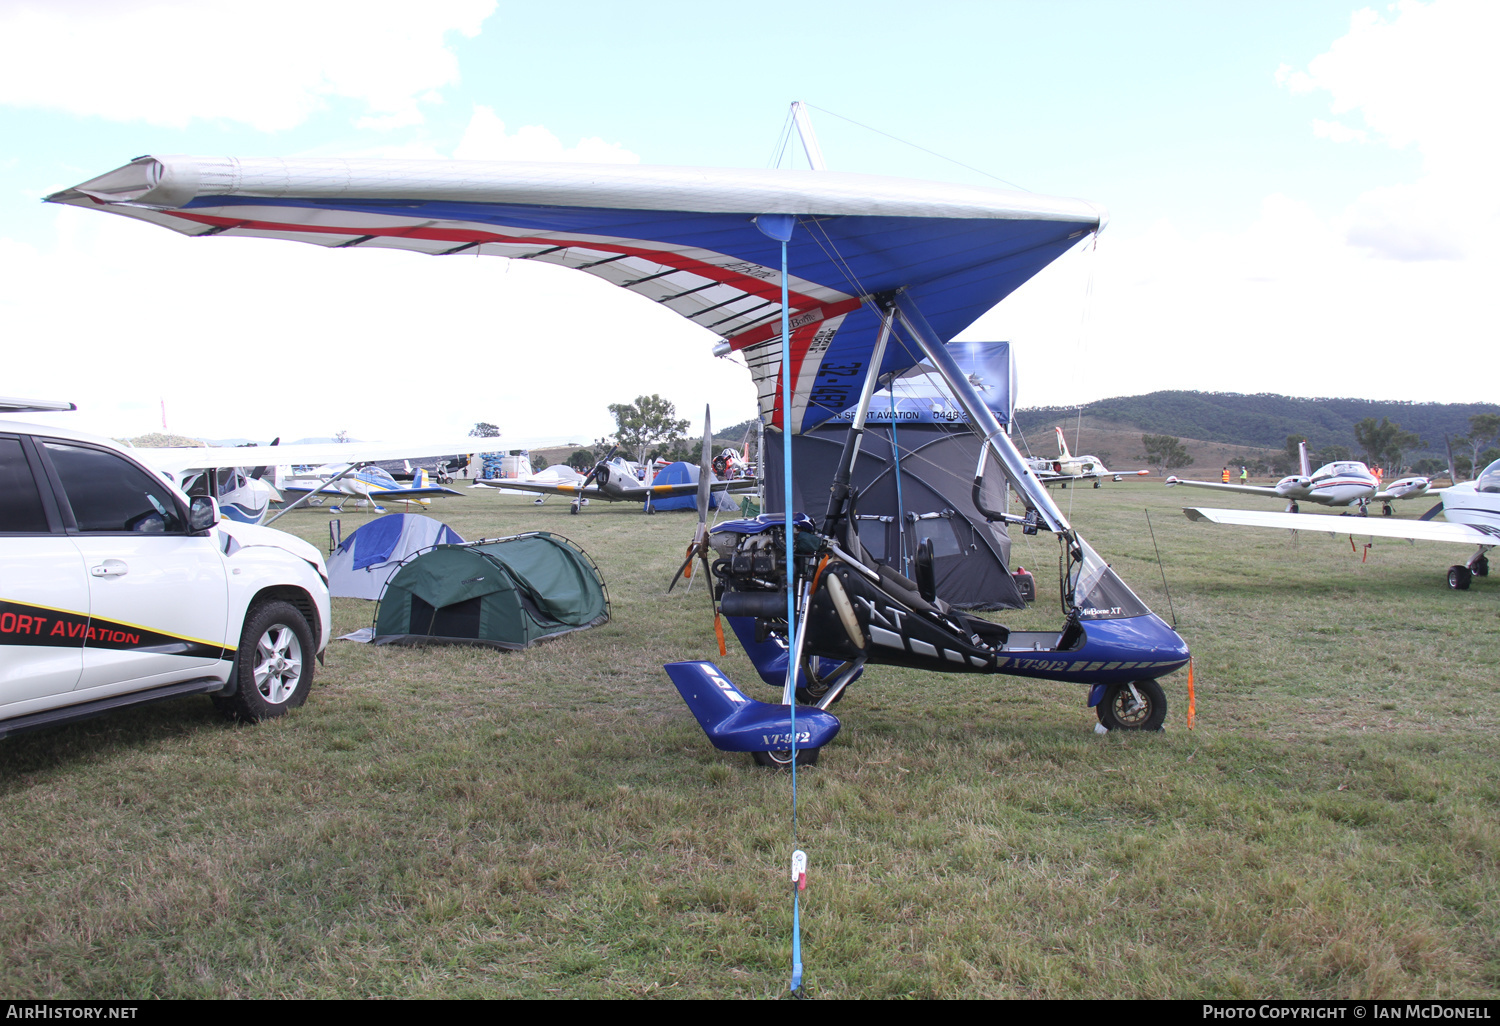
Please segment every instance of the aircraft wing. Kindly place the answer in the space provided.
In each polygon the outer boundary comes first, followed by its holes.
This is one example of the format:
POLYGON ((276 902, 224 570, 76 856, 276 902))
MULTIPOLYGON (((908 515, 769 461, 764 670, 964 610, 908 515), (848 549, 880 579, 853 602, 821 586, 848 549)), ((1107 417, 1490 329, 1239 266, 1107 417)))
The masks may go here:
MULTIPOLYGON (((405 488, 371 488, 369 498, 376 500, 391 499, 411 499, 428 498, 449 495, 462 496, 462 492, 444 486, 430 485, 432 486, 405 488)), ((308 485, 292 483, 283 483, 280 490, 285 493, 303 495, 313 491, 326 495, 359 498, 364 496, 352 496, 335 485, 331 487, 323 486, 315 488, 308 485)))
POLYGON ((364 442, 238 447, 198 447, 132 448, 128 450, 132 456, 160 470, 179 476, 187 470, 263 466, 299 466, 429 457, 488 451, 495 446, 493 440, 470 437, 459 441, 450 440, 430 443, 364 442))
MULTIPOLYGON (((878 298, 896 294, 922 314, 935 337, 945 343, 1103 225, 1104 211, 1084 201, 1000 189, 829 171, 315 157, 283 159, 147 155, 47 199, 139 219, 191 236, 281 238, 332 248, 393 248, 435 255, 468 254, 537 260, 584 271, 655 301, 720 336, 744 357, 756 384, 763 422, 795 434, 839 414, 857 402, 883 322, 878 298), (780 409, 782 246, 768 231, 785 217, 799 224, 788 244, 790 410, 780 409)), ((918 346, 899 344, 886 347, 879 374, 900 373, 920 361, 918 346)))
POLYGON ((1232 483, 1210 482, 1195 481, 1169 477, 1165 483, 1169 486, 1182 485, 1249 494, 1259 495, 1285 499, 1286 497, 1279 494, 1273 486, 1244 485, 1232 483))
POLYGON ((574 484, 552 484, 520 479, 480 479, 473 485, 518 492, 537 493, 613 501, 615 497, 603 493, 597 486, 591 484, 586 489, 574 484))
POLYGON ((1326 531, 1330 533, 1430 541, 1474 545, 1500 545, 1500 529, 1432 521, 1418 521, 1311 513, 1293 514, 1279 512, 1218 509, 1184 508, 1188 520, 1244 526, 1313 531, 1326 531))

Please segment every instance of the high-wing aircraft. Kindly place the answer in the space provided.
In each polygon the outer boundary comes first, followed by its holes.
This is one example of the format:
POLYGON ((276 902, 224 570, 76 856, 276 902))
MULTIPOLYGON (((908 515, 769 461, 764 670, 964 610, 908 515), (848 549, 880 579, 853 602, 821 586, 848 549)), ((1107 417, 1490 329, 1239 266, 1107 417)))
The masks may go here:
POLYGON ((548 262, 590 273, 659 303, 720 336, 716 354, 740 353, 755 382, 764 429, 796 434, 858 405, 821 522, 795 510, 722 524, 710 531, 711 571, 725 590, 722 607, 762 677, 781 686, 780 704, 753 702, 707 661, 672 662, 665 669, 716 747, 759 754, 778 766, 812 760, 840 727, 828 707, 868 665, 895 665, 946 673, 1018 675, 1081 687, 1105 729, 1158 730, 1167 711, 1160 679, 1189 665, 1187 643, 1141 601, 1074 529, 945 344, 1058 258, 1101 230, 1105 212, 1085 201, 971 186, 824 171, 509 162, 144 157, 47 199, 136 218, 194 236, 283 238, 335 249, 374 246, 441 255, 471 253, 548 262), (1055 631, 1021 631, 952 609, 935 594, 931 545, 918 550, 914 581, 872 562, 860 542, 848 482, 877 381, 902 373, 926 358, 951 390, 987 451, 976 471, 975 494, 982 496, 985 475, 999 472, 1024 503, 1025 516, 979 507, 988 518, 1057 537, 1063 622, 1055 631))
MULTIPOLYGON (((216 494, 223 514, 241 522, 258 523, 265 519, 271 504, 282 499, 274 482, 274 468, 339 463, 347 475, 371 472, 359 470, 365 463, 381 460, 446 455, 473 447, 474 438, 461 443, 450 441, 435 443, 367 442, 278 445, 266 447, 172 447, 131 449, 131 454, 186 490, 197 489, 216 494)), ((300 488, 287 484, 286 490, 309 494, 312 482, 302 481, 300 488)), ((320 482, 320 492, 338 475, 336 471, 320 482)), ((400 487, 385 471, 377 471, 399 491, 400 487)), ((370 483, 379 491, 380 481, 370 483)), ((351 491, 338 494, 360 495, 351 491)))
MULTIPOLYGON (((658 485, 638 480, 631 464, 624 459, 611 453, 598 463, 580 481, 550 484, 533 477, 529 479, 483 479, 477 484, 504 490, 565 496, 571 499, 570 512, 576 514, 591 500, 611 502, 640 502, 645 504, 644 513, 655 513, 653 501, 698 493, 700 484, 690 483, 658 485)), ((710 474, 709 491, 754 492, 757 484, 754 478, 747 478, 725 481, 713 480, 710 474)))
POLYGON ((1398 479, 1382 489, 1380 481, 1364 463, 1356 461, 1337 461, 1326 464, 1314 471, 1309 471, 1309 459, 1305 442, 1299 444, 1301 466, 1299 474, 1284 477, 1273 486, 1186 480, 1171 476, 1165 482, 1167 486, 1181 485, 1275 497, 1288 501, 1286 513, 1299 513, 1299 502, 1308 501, 1329 506, 1357 506, 1360 516, 1367 515, 1367 504, 1373 500, 1381 500, 1383 515, 1390 516, 1393 512, 1390 501, 1400 499, 1410 499, 1430 494, 1430 478, 1419 476, 1398 479))
POLYGON ((1061 484, 1064 488, 1069 481, 1092 480, 1096 489, 1104 478, 1111 478, 1118 483, 1125 476, 1143 476, 1151 474, 1149 470, 1122 471, 1109 471, 1098 457, 1087 455, 1074 456, 1070 453, 1061 427, 1055 427, 1060 457, 1056 461, 1043 458, 1029 458, 1028 462, 1033 470, 1045 485, 1061 484))
POLYGON ((1476 480, 1453 485, 1436 493, 1441 496, 1441 503, 1420 520, 1361 520, 1357 526, 1340 517, 1240 510, 1187 508, 1183 510, 1190 520, 1244 526, 1307 530, 1326 530, 1331 532, 1474 545, 1477 549, 1464 564, 1450 565, 1447 575, 1448 587, 1458 590, 1468 590, 1473 577, 1488 577, 1490 568, 1486 553, 1500 542, 1500 459, 1486 467, 1476 480), (1426 519, 1440 509, 1447 522, 1439 523, 1426 519))

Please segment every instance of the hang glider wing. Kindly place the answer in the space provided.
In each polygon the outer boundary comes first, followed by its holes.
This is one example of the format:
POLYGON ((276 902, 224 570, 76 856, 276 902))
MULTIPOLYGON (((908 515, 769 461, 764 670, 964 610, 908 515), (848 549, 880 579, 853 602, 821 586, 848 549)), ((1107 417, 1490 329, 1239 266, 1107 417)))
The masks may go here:
MULTIPOLYGON (((874 297, 904 290, 945 342, 1102 224, 1103 210, 1083 201, 985 188, 832 172, 537 163, 305 159, 297 160, 149 156, 50 197, 49 201, 107 210, 194 235, 237 235, 297 240, 333 248, 396 248, 436 255, 471 253, 550 262, 586 271, 672 309, 722 338, 743 355, 755 379, 765 423, 799 433, 855 404, 880 327, 874 297), (763 214, 792 214, 798 220, 789 250, 793 409, 788 419, 778 407, 781 344, 780 245, 758 229, 753 218, 763 214)), ((902 372, 919 360, 915 345, 891 345, 882 361, 881 374, 902 372)))
POLYGON ((1443 522, 1429 522, 1345 515, 1290 513, 1202 508, 1185 508, 1184 512, 1189 520, 1244 526, 1310 531, 1325 531, 1330 533, 1490 546, 1500 544, 1500 529, 1443 522))
POLYGON ((159 470, 178 476, 190 470, 260 466, 311 466, 452 455, 482 451, 479 438, 425 443, 367 442, 236 447, 156 448, 136 448, 129 450, 133 456, 159 470))

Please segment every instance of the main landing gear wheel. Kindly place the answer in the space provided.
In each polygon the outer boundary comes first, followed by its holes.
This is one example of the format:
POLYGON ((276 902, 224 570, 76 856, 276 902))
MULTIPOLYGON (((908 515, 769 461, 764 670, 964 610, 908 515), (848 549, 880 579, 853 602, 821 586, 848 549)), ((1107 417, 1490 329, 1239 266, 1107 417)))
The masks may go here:
POLYGON ((580 511, 579 503, 575 502, 570 504, 570 514, 577 515, 580 511))
POLYGON ((1461 565, 1453 565, 1448 569, 1447 580, 1449 588, 1455 590, 1469 590, 1473 574, 1469 567, 1461 565))
POLYGON ((287 602, 273 601, 254 605, 247 615, 234 666, 235 695, 213 697, 217 707, 229 717, 244 722, 255 722, 281 716, 290 708, 302 706, 313 681, 314 640, 312 632, 301 612, 287 602))
POLYGON ((1155 680, 1142 680, 1134 682, 1135 694, 1129 684, 1114 684, 1107 686, 1104 696, 1096 709, 1099 722, 1109 730, 1161 730, 1167 710, 1167 701, 1162 687, 1155 680))
POLYGON ((1382 516, 1393 516, 1393 509, 1388 502, 1383 504, 1382 511, 1382 516))
MULTIPOLYGON (((780 751, 754 752, 750 753, 757 765, 773 768, 788 769, 792 766, 792 753, 789 749, 780 751)), ((806 766, 815 765, 818 761, 821 748, 799 748, 796 753, 796 762, 798 766, 806 766)))
POLYGON ((1489 562, 1487 557, 1481 556, 1471 562, 1468 566, 1473 576, 1486 577, 1489 575, 1489 562))

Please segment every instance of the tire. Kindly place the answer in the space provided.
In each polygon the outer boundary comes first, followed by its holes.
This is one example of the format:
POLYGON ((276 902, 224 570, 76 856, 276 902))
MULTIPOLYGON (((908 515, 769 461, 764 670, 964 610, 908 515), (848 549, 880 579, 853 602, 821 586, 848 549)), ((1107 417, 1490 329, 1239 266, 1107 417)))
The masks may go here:
POLYGON ((1134 682, 1135 690, 1140 693, 1141 702, 1137 703, 1128 684, 1115 684, 1107 686, 1104 697, 1095 709, 1100 723, 1109 730, 1161 730, 1167 711, 1167 701, 1162 687, 1155 680, 1141 680, 1134 682))
POLYGON ((313 681, 315 648, 312 632, 302 613, 286 601, 257 602, 247 614, 233 670, 237 691, 232 695, 215 698, 215 703, 229 718, 243 722, 256 722, 281 716, 289 709, 304 704, 313 681))
POLYGON ((1448 569, 1447 579, 1448 587, 1453 590, 1468 590, 1471 584, 1472 574, 1468 566, 1454 565, 1448 569))
MULTIPOLYGON (((792 764, 792 754, 790 750, 769 752, 752 752, 751 754, 756 764, 765 767, 780 769, 789 769, 792 764)), ((796 753, 796 762, 798 766, 808 766, 815 765, 818 761, 821 748, 799 748, 796 753)))
POLYGON ((1469 564, 1469 568, 1473 576, 1486 577, 1489 575, 1489 562, 1486 556, 1480 556, 1469 564))

